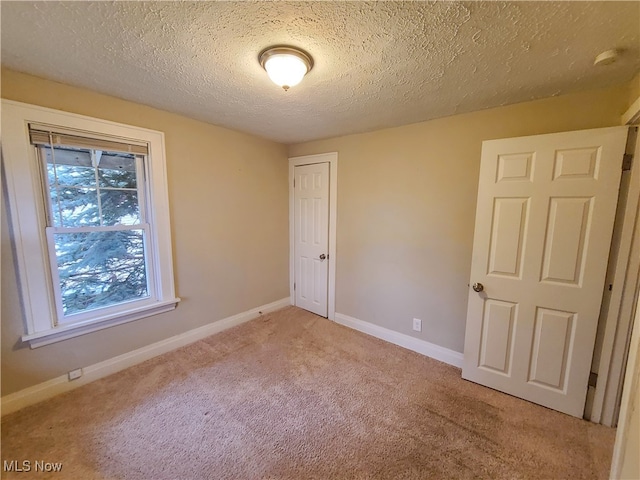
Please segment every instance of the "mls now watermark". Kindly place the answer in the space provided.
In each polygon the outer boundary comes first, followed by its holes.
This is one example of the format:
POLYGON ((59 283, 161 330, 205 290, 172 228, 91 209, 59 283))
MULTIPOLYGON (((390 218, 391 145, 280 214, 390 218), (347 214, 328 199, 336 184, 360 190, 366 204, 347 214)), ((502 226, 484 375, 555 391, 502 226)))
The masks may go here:
POLYGON ((3 472, 58 472, 62 470, 63 464, 62 462, 48 462, 40 460, 33 461, 27 460, 20 461, 16 460, 9 460, 11 461, 3 460, 3 472))

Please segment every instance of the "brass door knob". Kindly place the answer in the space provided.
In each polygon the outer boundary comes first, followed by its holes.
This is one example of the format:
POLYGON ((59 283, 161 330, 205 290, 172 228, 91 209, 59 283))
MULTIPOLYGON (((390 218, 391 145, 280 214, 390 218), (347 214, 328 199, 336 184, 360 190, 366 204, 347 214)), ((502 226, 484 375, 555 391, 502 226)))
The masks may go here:
POLYGON ((483 284, 479 283, 474 283, 472 286, 473 290, 476 292, 481 292, 485 289, 484 288, 483 284))

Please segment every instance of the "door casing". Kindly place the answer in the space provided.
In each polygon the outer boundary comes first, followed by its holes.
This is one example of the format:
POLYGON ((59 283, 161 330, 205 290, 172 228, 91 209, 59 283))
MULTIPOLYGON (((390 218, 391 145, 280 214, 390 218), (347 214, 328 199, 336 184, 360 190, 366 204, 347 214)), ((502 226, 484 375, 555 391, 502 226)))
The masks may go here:
POLYGON ((291 305, 295 305, 295 292, 294 288, 295 278, 295 259, 294 255, 295 239, 295 210, 293 181, 295 176, 294 167, 299 166, 320 163, 329 163, 329 227, 328 285, 327 318, 335 321, 335 288, 336 266, 336 239, 337 199, 338 155, 336 151, 327 153, 293 157, 289 158, 289 227, 290 253, 289 258, 290 280, 290 299, 291 305))

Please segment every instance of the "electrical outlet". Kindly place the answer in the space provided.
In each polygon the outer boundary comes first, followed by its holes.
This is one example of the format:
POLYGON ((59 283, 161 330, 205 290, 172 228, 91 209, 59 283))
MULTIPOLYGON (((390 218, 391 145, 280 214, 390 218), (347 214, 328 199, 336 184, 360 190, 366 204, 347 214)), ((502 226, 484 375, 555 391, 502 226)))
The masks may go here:
POLYGON ((413 330, 416 331, 421 332, 422 328, 422 321, 421 319, 413 318, 413 330))
POLYGON ((80 369, 71 370, 73 371, 68 372, 68 377, 69 381, 71 381, 80 378, 83 374, 82 368, 78 368, 80 369))

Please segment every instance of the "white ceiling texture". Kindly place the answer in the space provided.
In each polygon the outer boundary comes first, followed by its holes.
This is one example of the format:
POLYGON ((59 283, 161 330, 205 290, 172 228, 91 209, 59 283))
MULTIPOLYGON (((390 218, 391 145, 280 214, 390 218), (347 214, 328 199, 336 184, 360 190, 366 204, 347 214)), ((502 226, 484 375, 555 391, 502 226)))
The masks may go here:
POLYGON ((460 2, 456 1, 402 2, 204 2, 13 2, 1 1, 1 60, 5 67, 89 89, 285 143, 291 143, 397 126, 460 113, 628 82, 640 69, 640 2, 543 1, 539 2, 460 2), (314 57, 314 67, 301 84, 285 92, 271 82, 257 60, 260 50, 279 43, 302 47, 314 57), (595 55, 614 47, 622 51, 616 64, 593 67, 595 55))

